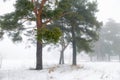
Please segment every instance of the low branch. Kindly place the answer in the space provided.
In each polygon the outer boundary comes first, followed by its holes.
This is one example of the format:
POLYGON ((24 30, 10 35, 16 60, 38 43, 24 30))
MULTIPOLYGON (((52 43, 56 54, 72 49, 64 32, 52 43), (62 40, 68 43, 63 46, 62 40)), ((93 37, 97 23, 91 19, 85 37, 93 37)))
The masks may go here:
POLYGON ((23 20, 25 21, 21 21, 21 24, 25 23, 25 22, 29 20, 23 20))
POLYGON ((63 51, 67 48, 70 43, 69 41, 64 47, 63 51))
POLYGON ((24 28, 25 30, 30 29, 37 29, 34 27, 27 27, 29 28, 24 28))

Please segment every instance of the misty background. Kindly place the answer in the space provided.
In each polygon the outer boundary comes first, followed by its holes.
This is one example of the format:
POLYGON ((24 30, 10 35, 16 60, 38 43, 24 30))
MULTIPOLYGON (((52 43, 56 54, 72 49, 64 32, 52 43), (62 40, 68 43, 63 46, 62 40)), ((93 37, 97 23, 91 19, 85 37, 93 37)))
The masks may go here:
MULTIPOLYGON (((91 59, 94 60, 97 58, 97 55, 102 56, 98 59, 100 60, 103 59, 108 61, 111 55, 112 56, 117 56, 117 59, 119 59, 119 48, 120 48, 119 43, 120 43, 119 41, 120 35, 119 36, 120 26, 120 10, 119 12, 120 6, 119 7, 120 0, 97 0, 98 4, 98 7, 99 11, 96 15, 98 19, 98 20, 103 22, 103 26, 101 30, 100 36, 100 40, 95 43, 96 45, 95 47, 96 51, 92 53, 87 53, 89 54, 87 55, 84 54, 84 56, 89 57, 87 56, 92 56, 91 59), (112 35, 112 36, 109 35, 113 34, 112 35), (116 45, 117 43, 118 43, 118 45, 116 45), (118 42, 116 43, 113 42, 118 42), (94 54, 97 53, 99 54, 94 54), (116 50, 117 48, 118 50, 116 50), (109 27, 110 26, 112 27, 109 27), (108 37, 109 36, 111 37, 108 37), (102 45, 99 45, 100 44, 102 45), (115 45, 117 46, 114 46, 115 45), (101 54, 102 53, 104 54, 101 54)), ((3 60, 4 59, 34 59, 35 57, 35 53, 36 49, 34 45, 29 42, 25 39, 24 38, 23 42, 14 44, 9 38, 5 36, 4 40, 1 40, 0 43, 0 54, 3 60)), ((4 15, 6 13, 10 13, 8 12, 14 11, 14 9, 13 5, 15 2, 15 0, 10 0, 6 2, 0 1, 0 15, 4 15)), ((59 49, 54 49, 54 47, 49 51, 48 52, 48 47, 45 47, 43 53, 50 53, 48 54, 42 54, 48 58, 46 55, 50 55, 54 53, 58 53, 58 55, 53 55, 59 57, 59 49)), ((71 49, 69 46, 66 51, 67 51, 67 54, 64 55, 70 55, 67 57, 71 57, 72 56, 68 53, 71 53, 71 49)), ((84 58, 87 59, 89 58, 84 58)))

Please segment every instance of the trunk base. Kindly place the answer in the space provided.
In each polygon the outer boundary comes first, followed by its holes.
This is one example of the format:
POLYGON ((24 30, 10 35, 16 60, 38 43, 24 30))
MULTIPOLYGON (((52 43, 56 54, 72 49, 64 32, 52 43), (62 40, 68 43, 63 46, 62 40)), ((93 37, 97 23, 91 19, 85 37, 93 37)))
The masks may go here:
POLYGON ((42 61, 42 43, 37 41, 37 46, 36 59, 36 70, 42 70, 43 66, 42 61))

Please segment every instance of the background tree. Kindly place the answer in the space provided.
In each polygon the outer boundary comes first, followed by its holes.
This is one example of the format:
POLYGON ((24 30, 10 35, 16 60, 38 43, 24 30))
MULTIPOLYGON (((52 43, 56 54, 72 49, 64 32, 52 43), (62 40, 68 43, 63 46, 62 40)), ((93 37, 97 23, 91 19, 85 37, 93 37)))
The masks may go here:
POLYGON ((66 40, 67 41, 68 41, 72 43, 73 53, 73 65, 76 65, 76 52, 86 51, 87 52, 92 51, 92 45, 94 41, 98 40, 98 31, 100 27, 101 23, 97 21, 96 16, 95 18, 95 14, 97 11, 97 2, 91 2, 87 0, 74 0, 72 3, 72 7, 67 9, 67 10, 72 12, 72 13, 65 16, 63 16, 61 20, 57 21, 54 22, 54 25, 63 26, 61 29, 62 29, 64 33, 68 33, 64 35, 69 35, 68 39, 67 37, 66 40), (63 24, 65 25, 60 25, 63 24))
POLYGON ((97 40, 98 40, 98 34, 97 32, 100 27, 100 22, 98 22, 95 16, 95 14, 97 11, 97 2, 95 1, 91 2, 87 0, 79 0, 77 3, 77 0, 76 1, 76 3, 75 1, 71 10, 77 13, 78 14, 74 15, 67 16, 65 17, 69 19, 67 20, 71 23, 69 24, 71 28, 72 38, 73 54, 73 65, 76 65, 77 64, 76 61, 77 63, 76 58, 76 50, 80 52, 83 51, 87 51, 85 52, 93 51, 91 50, 92 48, 92 44, 91 46, 92 42, 93 42, 97 40))
MULTIPOLYGON (((60 55, 59 64, 64 64, 65 63, 64 58, 64 52, 69 45, 71 41, 71 39, 70 34, 66 31, 64 30, 65 24, 64 23, 64 19, 62 20, 63 22, 61 23, 60 24, 62 24, 60 28, 62 32, 62 37, 61 35, 60 42, 61 48, 60 55)), ((59 25, 59 23, 57 24, 59 25)), ((55 24, 56 24, 56 23, 55 22, 55 24)))
POLYGON ((100 37, 99 41, 94 45, 96 45, 95 48, 95 52, 97 56, 98 54, 98 60, 101 60, 99 61, 103 60, 102 61, 107 59, 105 59, 106 57, 106 55, 108 55, 108 59, 110 62, 110 56, 119 55, 119 51, 120 45, 118 44, 120 39, 119 33, 120 27, 120 23, 118 23, 111 19, 109 19, 109 20, 103 27, 100 32, 100 37))

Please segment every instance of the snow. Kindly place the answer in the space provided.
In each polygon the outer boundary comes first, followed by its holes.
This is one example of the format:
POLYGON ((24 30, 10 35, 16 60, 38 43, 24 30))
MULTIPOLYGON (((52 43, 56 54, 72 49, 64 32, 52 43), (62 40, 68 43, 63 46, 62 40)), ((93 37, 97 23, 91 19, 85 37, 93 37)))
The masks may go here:
POLYGON ((45 64, 44 65, 44 69, 42 70, 37 71, 32 69, 33 67, 34 69, 35 64, 34 60, 28 60, 24 61, 20 60, 14 61, 16 60, 3 60, 1 69, 0 70, 0 80, 120 80, 120 63, 118 62, 89 62, 85 61, 87 62, 78 61, 78 65, 77 66, 73 66, 69 64, 68 63, 63 65, 59 65, 55 63, 51 64, 52 63, 48 64, 49 63, 45 64))
MULTIPOLYGON (((69 65, 71 64, 71 55, 67 52, 65 52, 65 58, 68 59, 64 61, 66 61, 66 64, 64 65, 58 65, 59 55, 58 53, 57 54, 53 54, 55 52, 59 52, 54 50, 53 52, 50 53, 46 52, 44 52, 49 54, 43 54, 44 58, 44 68, 43 70, 35 71, 37 70, 32 70, 32 68, 35 68, 35 62, 34 58, 35 58, 34 50, 30 50, 28 53, 28 51, 24 51, 24 49, 20 47, 14 48, 12 47, 16 47, 12 45, 8 41, 2 42, 1 43, 2 46, 0 48, 1 52, 0 52, 5 59, 2 59, 0 55, 0 80, 120 80, 120 63, 118 62, 90 62, 85 60, 85 58, 89 59, 88 58, 86 55, 82 54, 82 56, 78 56, 78 65, 76 66, 69 65), (12 46, 11 48, 10 45, 12 46), (10 54, 9 56, 7 55, 10 54), (87 57, 82 57, 85 56, 87 57), (6 46, 7 44, 7 48, 6 46), (8 50, 5 50, 6 49, 8 50), (19 54, 16 54, 17 53, 19 54), (26 58, 28 59, 25 59, 26 58), (11 60, 12 59, 14 60, 11 60)), ((15 0, 12 2, 8 0, 9 1, 5 3, 1 2, 0 13, 0 15, 2 15, 9 12, 13 11, 14 9, 15 8, 11 7, 15 0), (6 5, 8 6, 5 6, 6 5)), ((118 16, 114 15, 116 16, 114 17, 118 19, 118 16)), ((109 11, 110 9, 112 12, 116 12, 114 11, 112 11, 110 7, 109 11)), ((103 0, 98 0, 101 1, 105 1, 103 0)), ((104 7, 103 9, 105 10, 105 7, 103 6, 104 7)), ((107 18, 108 16, 104 18, 108 19, 107 18)), ((102 9, 101 12, 103 13, 102 9)), ((105 4, 104 4, 105 6, 107 5, 105 4)), ((107 12, 108 10, 108 9, 106 10, 107 12)), ((105 14, 109 15, 107 13, 105 14)), ((101 3, 100 6, 101 8, 101 3)), ((101 19, 101 14, 100 17, 101 19)), ((113 13, 111 14, 113 15, 113 13)), ((118 14, 119 16, 119 13, 118 14)))
MULTIPOLYGON (((35 68, 35 55, 34 53, 35 49, 31 50, 31 48, 28 49, 30 49, 27 53, 26 51, 21 53, 18 52, 17 56, 10 56, 11 58, 6 58, 9 57, 9 56, 5 55, 6 56, 5 58, 3 54, 2 57, 0 60, 0 80, 120 80, 120 62, 116 61, 108 62, 90 62, 89 59, 88 55, 86 55, 82 53, 77 56, 77 61, 78 65, 77 66, 73 66, 71 65, 72 59, 72 55, 70 49, 65 52, 65 64, 63 65, 58 65, 59 59, 59 51, 54 49, 53 49, 50 51, 43 50, 44 54, 43 55, 43 64, 44 62, 43 70, 38 70, 40 71, 34 70, 32 69, 35 68)), ((9 55, 13 55, 13 53, 12 53, 9 55)))
POLYGON ((50 51, 46 51, 46 49, 43 50, 43 64, 44 62, 43 70, 41 70, 37 71, 32 69, 35 68, 35 53, 34 55, 35 49, 31 48, 27 49, 26 48, 24 52, 21 48, 19 49, 21 50, 15 50, 17 51, 9 54, 11 55, 5 55, 5 51, 4 53, 3 51, 4 55, 0 55, 2 56, 0 60, 0 80, 120 80, 120 64, 118 61, 110 62, 90 62, 89 59, 88 55, 83 54, 85 53, 78 54, 77 59, 78 66, 73 66, 71 65, 72 59, 71 49, 66 50, 65 55, 65 64, 63 65, 58 65, 59 59, 59 50, 53 49, 50 51), (17 55, 13 56, 11 56, 15 54, 17 55), (23 52, 21 52, 22 50, 23 52))

